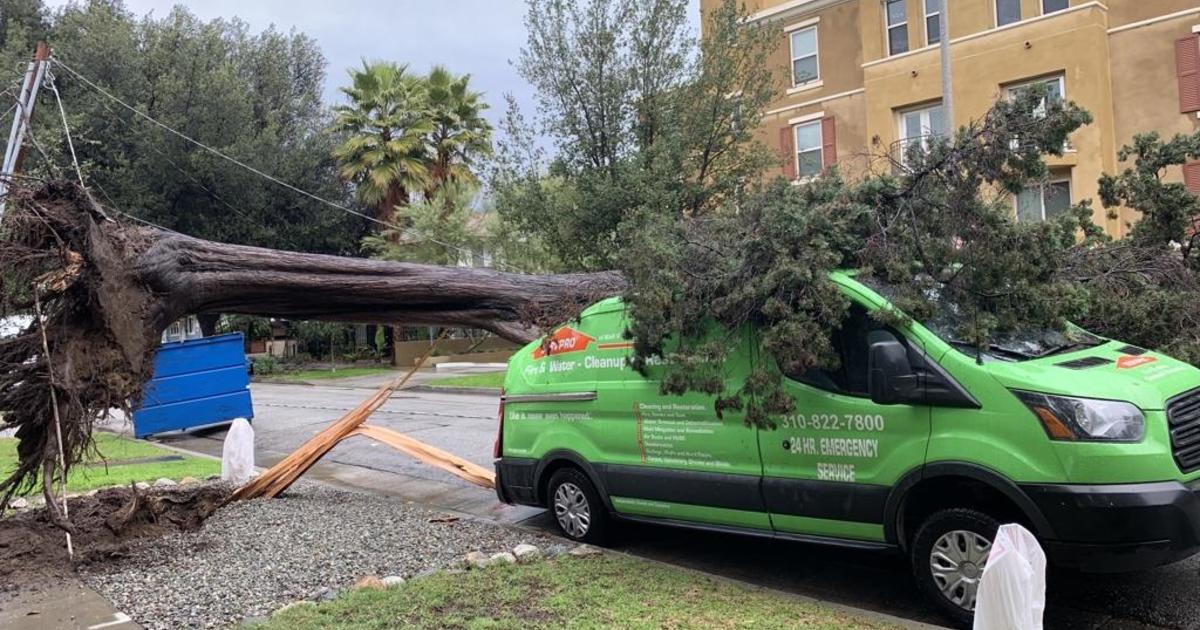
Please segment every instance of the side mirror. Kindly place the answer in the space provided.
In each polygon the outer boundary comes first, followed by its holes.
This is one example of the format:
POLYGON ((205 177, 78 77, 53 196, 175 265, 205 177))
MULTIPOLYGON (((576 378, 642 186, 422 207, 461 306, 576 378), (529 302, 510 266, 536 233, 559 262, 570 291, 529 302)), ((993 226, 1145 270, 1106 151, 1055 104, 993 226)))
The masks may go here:
POLYGON ((907 349, 893 334, 882 330, 876 330, 869 333, 867 337, 869 351, 868 364, 868 388, 872 402, 879 404, 896 404, 916 401, 919 396, 918 380, 909 361, 907 349))

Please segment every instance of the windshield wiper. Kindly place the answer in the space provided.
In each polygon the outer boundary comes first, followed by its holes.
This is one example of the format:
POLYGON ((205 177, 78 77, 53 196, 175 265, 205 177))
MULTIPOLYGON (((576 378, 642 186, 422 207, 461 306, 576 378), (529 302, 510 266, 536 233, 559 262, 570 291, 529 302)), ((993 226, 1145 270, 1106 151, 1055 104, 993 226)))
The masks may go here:
MULTIPOLYGON (((1025 352, 1012 348, 1001 346, 993 343, 986 346, 986 351, 993 354, 1003 355, 1021 360, 1037 359, 1040 355, 1025 352)), ((950 344, 963 348, 974 350, 978 353, 979 347, 975 344, 967 341, 959 340, 951 340, 950 344)))
POLYGON ((1040 353, 1034 355, 1034 358, 1040 358, 1064 353, 1080 349, 1091 348, 1102 344, 1103 342, 1090 343, 1085 341, 1077 341, 1075 342, 1053 346, 1040 353))

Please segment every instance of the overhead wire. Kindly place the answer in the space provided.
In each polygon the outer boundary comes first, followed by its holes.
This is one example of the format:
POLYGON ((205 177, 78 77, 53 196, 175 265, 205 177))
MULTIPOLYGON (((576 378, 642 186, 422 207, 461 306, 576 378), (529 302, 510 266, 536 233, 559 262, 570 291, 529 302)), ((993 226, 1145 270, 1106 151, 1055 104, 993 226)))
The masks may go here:
MULTIPOLYGON (((472 257, 476 253, 466 248, 439 240, 410 227, 404 227, 378 218, 304 190, 229 155, 165 124, 106 90, 78 72, 56 55, 50 58, 52 63, 62 68, 80 81, 100 94, 132 112, 139 117, 184 140, 220 158, 230 162, 280 186, 325 205, 397 231, 401 234, 410 234, 416 237, 472 257)), ((525 273, 506 264, 496 261, 496 266, 517 273, 525 273)))

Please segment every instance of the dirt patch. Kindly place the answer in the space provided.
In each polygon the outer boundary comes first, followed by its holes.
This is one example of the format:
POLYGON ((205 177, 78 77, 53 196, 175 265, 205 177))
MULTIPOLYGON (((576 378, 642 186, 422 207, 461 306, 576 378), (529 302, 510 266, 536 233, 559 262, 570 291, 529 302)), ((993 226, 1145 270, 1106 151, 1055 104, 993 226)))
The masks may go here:
POLYGON ((0 603, 20 593, 35 591, 73 577, 77 566, 105 561, 126 556, 131 544, 142 539, 158 537, 174 532, 195 530, 222 505, 229 492, 223 485, 203 485, 189 488, 156 489, 136 492, 129 488, 104 489, 92 496, 76 497, 69 501, 70 520, 76 529, 72 537, 75 553, 74 563, 67 556, 64 531, 54 525, 44 509, 24 513, 0 520, 0 603))

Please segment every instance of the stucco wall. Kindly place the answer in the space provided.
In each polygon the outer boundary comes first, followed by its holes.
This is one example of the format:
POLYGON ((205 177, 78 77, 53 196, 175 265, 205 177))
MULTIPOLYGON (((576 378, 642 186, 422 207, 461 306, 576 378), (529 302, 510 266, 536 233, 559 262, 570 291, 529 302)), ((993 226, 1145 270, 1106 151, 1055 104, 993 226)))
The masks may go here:
POLYGON ((780 81, 777 87, 781 98, 771 105, 771 109, 840 93, 862 87, 862 60, 859 42, 856 36, 859 22, 858 13, 859 2, 841 2, 818 12, 792 14, 769 22, 769 27, 776 30, 778 43, 769 60, 771 66, 782 70, 779 74, 780 81), (791 59, 790 34, 784 31, 788 26, 804 22, 814 18, 820 19, 817 26, 819 71, 821 86, 812 88, 800 86, 801 91, 791 94, 786 93, 792 86, 790 68, 791 59))
MULTIPOLYGON (((1109 0, 1106 3, 1109 8, 1109 27, 1116 27, 1192 9, 1197 9, 1197 0, 1109 0)), ((1076 4, 1076 0, 1072 0, 1072 4, 1076 4)))
MULTIPOLYGON (((1072 153, 1048 160, 1052 167, 1070 168, 1073 199, 1096 198, 1098 176, 1114 164, 1113 122, 1108 59, 1108 39, 1104 11, 1097 6, 1059 14, 1018 29, 1001 29, 952 45, 955 121, 958 126, 980 117, 1011 84, 1060 73, 1065 77, 1066 96, 1091 111, 1096 121, 1071 137, 1072 153)), ((939 100, 941 93, 940 58, 936 48, 870 65, 865 70, 867 105, 867 131, 875 151, 887 151, 898 139, 897 110, 939 100)), ((1097 204, 1094 219, 1115 235, 1118 227, 1097 204)))

